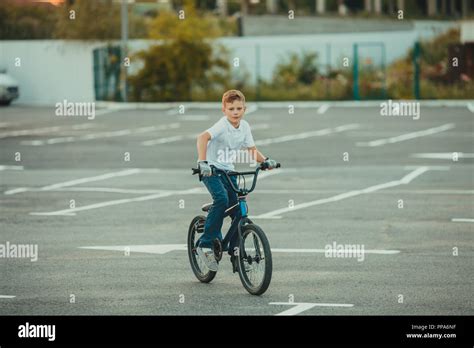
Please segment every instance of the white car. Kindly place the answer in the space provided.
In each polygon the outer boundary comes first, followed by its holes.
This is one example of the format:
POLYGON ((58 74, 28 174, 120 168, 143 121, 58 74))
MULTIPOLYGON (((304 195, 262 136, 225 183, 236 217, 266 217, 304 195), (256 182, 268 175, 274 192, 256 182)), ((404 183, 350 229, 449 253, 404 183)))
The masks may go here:
POLYGON ((11 101, 19 97, 19 89, 18 82, 10 76, 4 70, 0 72, 0 105, 10 105, 11 101))

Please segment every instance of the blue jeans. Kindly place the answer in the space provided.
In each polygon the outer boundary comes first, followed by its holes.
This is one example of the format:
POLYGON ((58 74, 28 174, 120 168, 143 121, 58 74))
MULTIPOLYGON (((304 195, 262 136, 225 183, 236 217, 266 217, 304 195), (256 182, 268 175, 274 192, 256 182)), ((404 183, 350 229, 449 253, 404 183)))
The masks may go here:
MULTIPOLYGON (((212 247, 212 243, 214 239, 218 238, 222 241, 222 228, 225 212, 226 209, 238 203, 237 195, 232 189, 224 176, 218 175, 213 175, 209 177, 203 177, 202 180, 212 197, 213 203, 209 211, 204 228, 204 232, 199 241, 199 245, 202 247, 212 247)), ((230 232, 231 234, 229 249, 228 247, 229 253, 237 244, 237 228, 236 224, 232 224, 230 232)), ((236 206, 230 211, 230 215, 233 221, 236 218, 240 218, 241 214, 240 207, 236 206)), ((232 175, 231 180, 237 188, 237 178, 232 175)))

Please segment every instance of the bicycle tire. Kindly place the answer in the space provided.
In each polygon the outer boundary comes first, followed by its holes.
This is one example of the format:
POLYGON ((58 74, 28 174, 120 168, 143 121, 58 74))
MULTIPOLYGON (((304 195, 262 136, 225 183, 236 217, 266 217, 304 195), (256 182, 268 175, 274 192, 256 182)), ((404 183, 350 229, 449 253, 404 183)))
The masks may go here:
POLYGON ((192 220, 188 230, 187 246, 189 259, 191 266, 193 272, 198 280, 204 283, 208 283, 212 281, 216 275, 217 272, 207 269, 207 272, 204 272, 199 265, 198 260, 197 261, 198 256, 196 252, 195 243, 196 236, 197 232, 197 224, 205 222, 206 218, 205 216, 199 215, 192 220))
MULTIPOLYGON (((272 276, 272 258, 270 244, 265 234, 261 228, 254 224, 248 224, 243 227, 242 236, 240 243, 238 262, 238 272, 243 286, 251 295, 261 295, 266 292, 270 284, 272 276), (264 272, 262 281, 255 285, 250 278, 245 266, 250 265, 249 263, 255 262, 259 265, 260 261, 257 260, 257 252, 253 261, 252 260, 252 255, 248 253, 251 251, 245 249, 245 242, 251 233, 253 236, 257 236, 261 243, 261 248, 258 244, 258 249, 264 253, 264 259, 265 263, 263 268, 264 272)), ((255 244, 255 238, 254 240, 254 246, 255 244)))

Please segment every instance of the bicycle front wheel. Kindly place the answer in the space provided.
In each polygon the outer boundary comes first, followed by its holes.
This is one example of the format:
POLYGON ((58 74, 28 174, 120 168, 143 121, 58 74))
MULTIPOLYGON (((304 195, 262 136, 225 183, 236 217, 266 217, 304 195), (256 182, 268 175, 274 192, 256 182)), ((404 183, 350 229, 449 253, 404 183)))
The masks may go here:
POLYGON ((261 228, 254 224, 248 224, 243 227, 242 235, 242 239, 240 243, 238 269, 241 281, 244 287, 250 294, 257 295, 263 294, 268 288, 270 284, 272 275, 272 256, 269 242, 265 234, 261 228))

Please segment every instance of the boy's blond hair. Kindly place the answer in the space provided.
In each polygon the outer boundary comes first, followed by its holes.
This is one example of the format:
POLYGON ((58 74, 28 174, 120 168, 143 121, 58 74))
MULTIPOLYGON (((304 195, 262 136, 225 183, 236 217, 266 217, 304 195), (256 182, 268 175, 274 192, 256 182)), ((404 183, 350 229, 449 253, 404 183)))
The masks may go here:
POLYGON ((235 100, 239 100, 243 102, 245 105, 245 97, 243 93, 241 91, 237 90, 227 90, 223 95, 222 99, 222 103, 223 107, 225 107, 225 103, 231 103, 235 101, 235 100))

